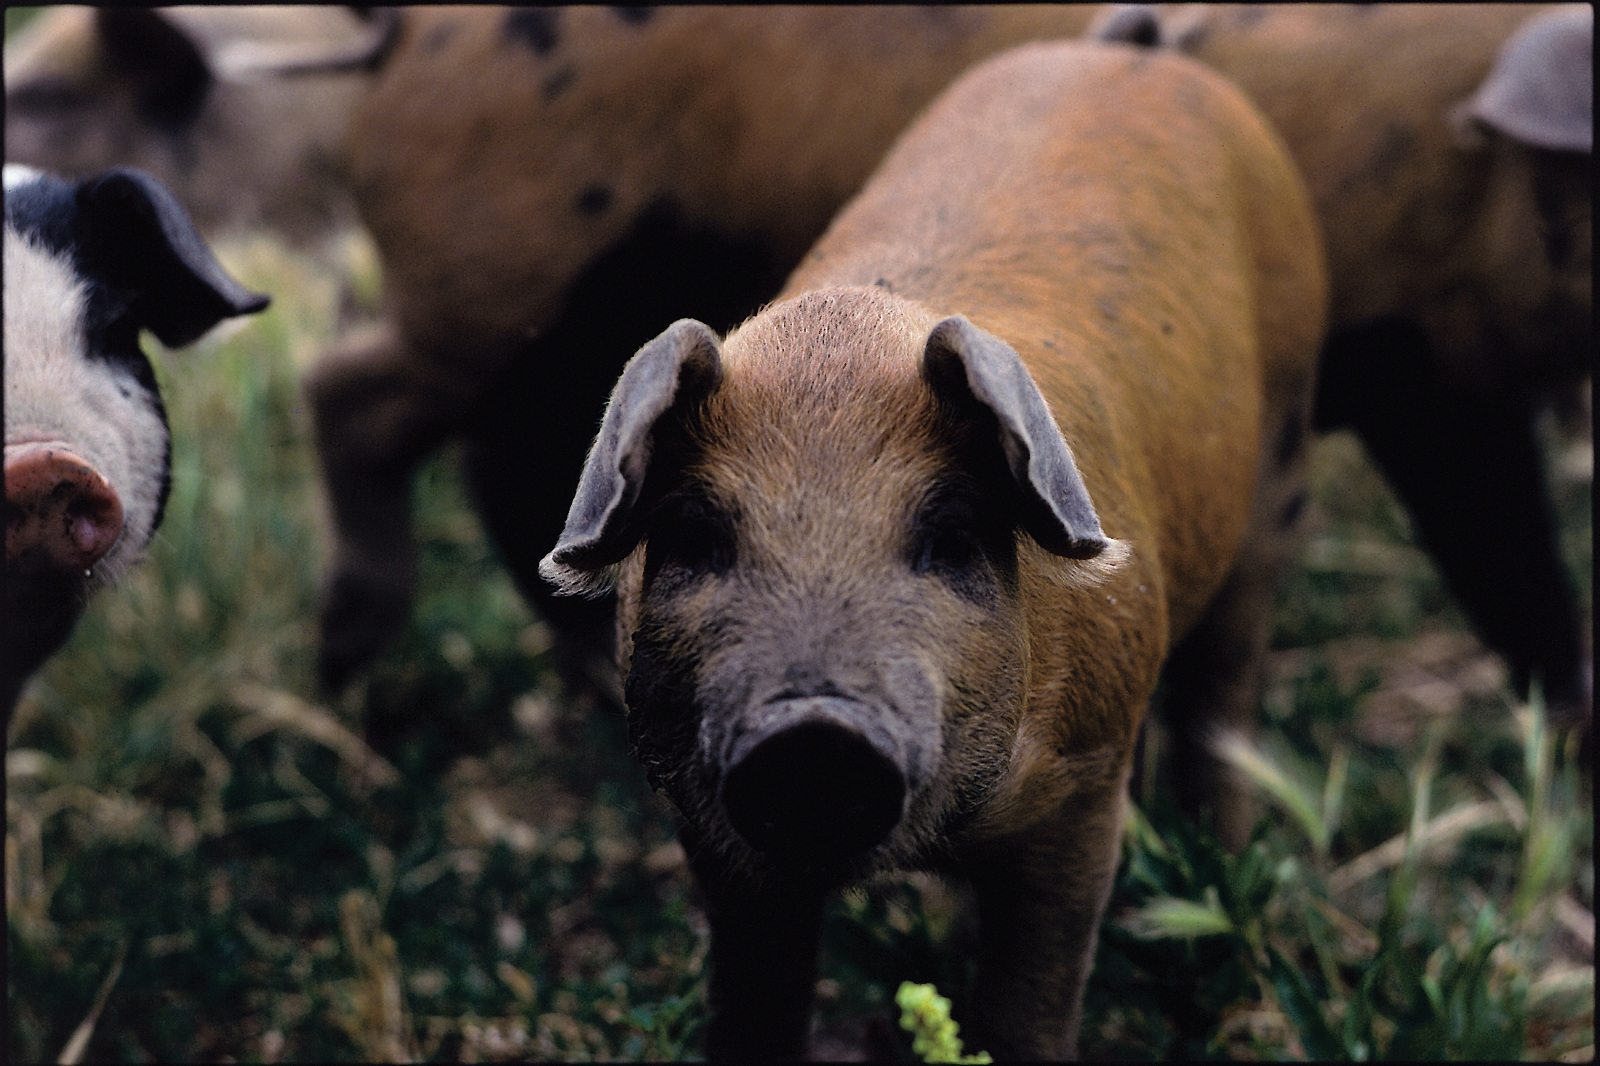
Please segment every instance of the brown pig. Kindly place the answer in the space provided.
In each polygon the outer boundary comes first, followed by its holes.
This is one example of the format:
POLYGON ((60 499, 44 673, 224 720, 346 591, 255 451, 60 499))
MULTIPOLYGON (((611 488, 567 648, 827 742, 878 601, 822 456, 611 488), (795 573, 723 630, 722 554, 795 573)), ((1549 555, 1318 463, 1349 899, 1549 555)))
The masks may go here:
POLYGON ((541 571, 569 593, 617 587, 631 742, 653 785, 673 803, 712 925, 709 1054, 729 1060, 803 1053, 825 892, 880 871, 920 867, 971 881, 980 906, 980 960, 968 1034, 996 1058, 1067 1058, 1075 1052, 1082 992, 1114 870, 1134 742, 1159 674, 1195 747, 1214 729, 1249 726, 1274 581, 1290 552, 1302 491, 1314 368, 1327 301, 1322 246, 1305 188, 1277 137, 1238 91, 1202 65, 1114 44, 1028 44, 978 65, 929 106, 794 274, 776 302, 720 340, 705 324, 683 319, 638 352, 617 383, 560 536, 541 571))
POLYGON ((349 165, 354 195, 383 260, 386 310, 382 327, 347 338, 317 362, 307 381, 336 536, 324 588, 319 674, 335 687, 366 663, 405 619, 413 577, 408 495, 415 467, 449 438, 466 438, 468 471, 487 527, 521 588, 578 651, 611 631, 609 606, 553 600, 535 571, 539 557, 556 536, 609 389, 627 356, 682 314, 730 327, 768 299, 917 110, 969 64, 1015 43, 1081 33, 1095 5, 407 8, 372 90, 352 114, 349 165))
POLYGON ((1585 622, 1562 562, 1534 418, 1542 405, 1591 376, 1594 347, 1592 292, 1593 9, 1590 5, 1456 4, 1197 4, 1155 8, 1129 5, 1107 17, 1105 32, 1175 48, 1222 71, 1244 89, 1278 128, 1307 179, 1327 238, 1331 281, 1330 334, 1320 373, 1316 421, 1323 428, 1353 428, 1410 513, 1415 531, 1484 641, 1503 655, 1524 694, 1538 678, 1556 719, 1581 725, 1592 716, 1592 665, 1585 622))

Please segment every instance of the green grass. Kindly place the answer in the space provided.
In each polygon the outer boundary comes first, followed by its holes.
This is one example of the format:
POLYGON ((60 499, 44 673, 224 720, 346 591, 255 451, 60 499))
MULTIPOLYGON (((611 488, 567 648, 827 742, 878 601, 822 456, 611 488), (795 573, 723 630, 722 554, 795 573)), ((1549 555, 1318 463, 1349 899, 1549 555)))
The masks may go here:
MULTIPOLYGON (((323 517, 298 373, 348 316, 371 314, 374 266, 360 241, 314 263, 253 238, 220 248, 238 277, 276 297, 272 310, 190 350, 156 356, 174 429, 175 485, 168 515, 144 565, 93 604, 69 646, 36 679, 8 727, 6 849, 8 1060, 154 1060, 621 1059, 695 1056, 704 1016, 705 927, 666 814, 626 755, 619 714, 564 696, 550 671, 547 632, 494 564, 446 454, 426 467, 418 490, 422 595, 401 644, 334 704, 320 701, 310 675, 323 517)), ((1257 839, 1241 856, 1225 856, 1166 807, 1153 785, 1141 795, 1087 1000, 1082 1051, 1089 1057, 1593 1057, 1592 818, 1588 783, 1507 693, 1502 671, 1470 638, 1393 502, 1345 437, 1318 445, 1315 530, 1282 597, 1256 767, 1273 766, 1257 839)), ((892 1033, 901 981, 932 982, 960 1008, 970 972, 960 890, 918 876, 849 891, 829 911, 818 1012, 826 1034, 851 1034, 870 1015, 892 1033)), ((1589 598, 1591 481, 1583 474, 1560 482, 1571 560, 1589 598)))

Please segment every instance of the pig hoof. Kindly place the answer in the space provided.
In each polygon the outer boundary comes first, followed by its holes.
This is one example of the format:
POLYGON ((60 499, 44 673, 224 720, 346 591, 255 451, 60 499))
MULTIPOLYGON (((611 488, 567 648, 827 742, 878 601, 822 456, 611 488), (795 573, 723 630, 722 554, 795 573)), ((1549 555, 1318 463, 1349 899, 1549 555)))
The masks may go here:
POLYGON ((883 841, 900 819, 907 785, 899 768, 864 735, 836 723, 811 721, 783 728, 756 741, 728 770, 721 795, 733 828, 755 850, 783 860, 810 865, 853 860, 883 841))
POLYGON ((320 614, 321 638, 316 665, 318 679, 325 692, 340 692, 355 675, 367 667, 383 648, 390 643, 402 628, 410 613, 410 593, 393 583, 355 575, 341 574, 334 578, 328 588, 320 614))

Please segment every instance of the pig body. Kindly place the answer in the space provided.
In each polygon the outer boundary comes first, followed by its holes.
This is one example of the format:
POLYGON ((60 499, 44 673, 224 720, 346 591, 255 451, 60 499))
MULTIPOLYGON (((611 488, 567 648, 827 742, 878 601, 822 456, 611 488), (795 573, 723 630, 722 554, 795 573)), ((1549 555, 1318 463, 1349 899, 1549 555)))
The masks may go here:
POLYGON ((998 1058, 1068 1058, 1076 1048, 1079 1003, 1116 860, 1126 783, 1143 712, 1161 673, 1197 744, 1214 729, 1249 724, 1274 579, 1291 551, 1326 293, 1320 242, 1305 190, 1276 137, 1237 91, 1197 64, 1119 47, 1069 43, 1025 46, 976 66, 923 113, 794 274, 776 302, 720 341, 704 324, 682 320, 638 353, 619 380, 545 575, 569 591, 596 591, 616 580, 632 744, 654 785, 674 803, 711 923, 712 1057, 797 1056, 804 1045, 824 893, 885 869, 922 867, 971 880, 980 903, 980 964, 968 1035, 998 1058))
POLYGON ((5 168, 4 329, 6 547, 3 644, 0 648, 0 704, 9 712, 29 674, 65 641, 90 596, 136 562, 160 521, 169 485, 169 436, 165 414, 150 363, 137 344, 140 329, 149 329, 168 345, 188 344, 225 317, 258 311, 267 300, 243 290, 219 268, 172 194, 141 172, 117 169, 78 184, 10 164, 5 168))
POLYGON ((1539 408, 1592 373, 1592 9, 1587 5, 1185 5, 1116 14, 1123 36, 1170 45, 1233 78, 1275 123, 1308 180, 1327 239, 1332 292, 1331 330, 1320 374, 1317 421, 1324 428, 1352 427, 1410 512, 1416 533, 1484 640, 1504 655, 1520 690, 1539 678, 1553 713, 1570 724, 1592 717, 1592 670, 1586 627, 1561 559, 1535 426, 1539 408))
POLYGON ((465 437, 469 473, 487 527, 522 589, 581 648, 610 631, 608 606, 554 601, 536 574, 537 557, 554 538, 610 385, 627 356, 681 314, 730 327, 768 298, 917 109, 971 62, 1021 40, 1077 34, 1091 17, 1089 6, 1007 7, 407 8, 390 55, 352 119, 349 155, 353 190, 384 265, 386 321, 380 328, 350 337, 319 361, 307 382, 336 533, 323 604, 322 677, 335 685, 367 660, 405 618, 412 580, 408 490, 416 464, 448 438, 465 437))
POLYGON ((362 36, 363 24, 350 10, 331 6, 218 6, 164 8, 63 6, 42 13, 6 50, 6 159, 68 177, 85 178, 115 165, 144 169, 172 190, 204 233, 263 224, 297 243, 310 243, 354 216, 338 160, 347 116, 365 82, 360 74, 329 72, 283 77, 248 69, 288 50, 329 49, 362 36))

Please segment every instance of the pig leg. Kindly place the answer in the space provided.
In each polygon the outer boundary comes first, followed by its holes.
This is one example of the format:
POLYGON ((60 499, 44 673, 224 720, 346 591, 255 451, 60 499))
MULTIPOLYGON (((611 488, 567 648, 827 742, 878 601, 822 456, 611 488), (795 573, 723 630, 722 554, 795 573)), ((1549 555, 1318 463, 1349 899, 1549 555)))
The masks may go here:
POLYGON ((1257 720, 1264 659, 1269 638, 1274 601, 1280 577, 1293 558, 1306 500, 1310 401, 1308 384, 1298 403, 1291 403, 1270 439, 1270 449, 1263 456, 1251 520, 1235 565, 1198 621, 1170 652, 1162 674, 1164 709, 1172 740, 1171 780, 1180 808, 1202 825, 1210 827, 1224 847, 1236 852, 1247 844, 1253 821, 1252 803, 1230 767, 1214 753, 1213 746, 1223 735, 1252 736, 1257 720))
POLYGON ((1237 573, 1227 582, 1199 622, 1169 656, 1163 675, 1165 715, 1173 744, 1168 771, 1179 807, 1199 824, 1210 828, 1224 847, 1237 852, 1249 841, 1253 808, 1229 766, 1214 754, 1212 746, 1225 733, 1247 738, 1255 731, 1263 659, 1275 584, 1273 577, 1253 571, 1237 573))
POLYGON ((749 881, 733 876, 713 862, 694 858, 698 849, 686 838, 685 843, 703 896, 711 934, 709 999, 711 1015, 706 1037, 706 1056, 711 1061, 739 1062, 801 1058, 805 1052, 816 979, 823 903, 822 891, 789 885, 752 885, 749 881))
POLYGON ((415 566, 411 519, 411 480, 419 463, 447 437, 467 398, 423 376, 387 324, 344 341, 312 368, 306 382, 333 525, 332 559, 324 582, 317 670, 323 686, 337 690, 405 625, 411 602, 415 566))
POLYGON ((1115 877, 1127 779, 1126 764, 1111 786, 1077 793, 1061 806, 1047 825, 1032 826, 1026 836, 974 855, 964 865, 978 896, 980 946, 978 973, 973 992, 972 1019, 963 1032, 968 1050, 985 1050, 997 1061, 1075 1059, 1083 991, 1094 954, 1097 932, 1115 877))
POLYGON ((1570 724, 1586 723, 1592 715, 1592 682, 1578 608, 1563 566, 1530 405, 1515 395, 1486 395, 1452 386, 1421 331, 1404 323, 1389 323, 1342 337, 1329 346, 1319 400, 1319 422, 1351 426, 1409 511, 1418 537, 1483 640, 1506 658, 1518 690, 1526 695, 1531 679, 1540 678, 1554 719, 1570 724))

